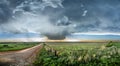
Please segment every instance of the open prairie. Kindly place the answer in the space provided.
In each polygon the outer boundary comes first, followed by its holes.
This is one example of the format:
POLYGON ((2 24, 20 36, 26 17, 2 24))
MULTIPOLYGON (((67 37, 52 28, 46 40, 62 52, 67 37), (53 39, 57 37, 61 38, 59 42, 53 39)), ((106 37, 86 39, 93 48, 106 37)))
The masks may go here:
POLYGON ((109 41, 111 42, 51 42, 43 43, 43 46, 41 50, 40 49, 40 53, 37 57, 36 60, 33 64, 35 65, 33 66, 48 66, 46 65, 53 66, 98 66, 96 65, 101 66, 119 66, 120 62, 120 42, 115 42, 109 41))

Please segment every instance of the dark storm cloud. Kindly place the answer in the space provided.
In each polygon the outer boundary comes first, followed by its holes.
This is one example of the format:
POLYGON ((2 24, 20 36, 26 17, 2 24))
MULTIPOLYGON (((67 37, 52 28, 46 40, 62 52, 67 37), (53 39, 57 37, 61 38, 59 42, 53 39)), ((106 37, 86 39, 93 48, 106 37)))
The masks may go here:
POLYGON ((3 32, 11 32, 15 33, 26 32, 36 32, 43 33, 50 38, 52 37, 50 36, 56 37, 56 40, 59 36, 63 36, 59 38, 63 38, 68 34, 72 32, 120 32, 120 26, 119 28, 120 22, 120 0, 1 0, 0 3, 0 31, 3 32), (35 27, 36 28, 31 28, 31 26, 35 27), (51 29, 54 32, 50 32, 51 29), (58 36, 58 37, 55 36, 59 35, 58 36), (48 29, 49 27, 49 31, 48 29), (44 32, 43 30, 44 28, 44 32), (8 27, 5 27, 6 26, 8 27), (55 32, 57 33, 54 33, 55 32))
POLYGON ((8 6, 8 2, 6 1, 1 0, 0 3, 0 23, 6 22, 9 18, 11 15, 11 10, 8 6))
POLYGON ((1 23, 0 27, 0 31, 2 32, 19 33, 33 32, 41 34, 46 36, 50 39, 64 39, 66 35, 67 34, 68 34, 70 30, 66 30, 69 26, 70 23, 69 22, 68 17, 64 15, 65 14, 61 15, 58 13, 61 12, 63 7, 61 3, 62 3, 62 0, 6 0, 6 2, 2 1, 1 2, 1 19, 0 23, 1 23), (57 22, 59 22, 60 25, 59 26, 57 22), (51 32, 52 31, 54 32, 51 32))
POLYGON ((65 14, 75 22, 78 24, 79 24, 76 28, 79 33, 79 31, 82 32, 88 32, 94 30, 92 31, 96 31, 100 32, 98 31, 102 32, 100 31, 107 32, 120 32, 119 26, 117 25, 120 25, 120 0, 73 0, 75 1, 71 0, 65 0, 63 3, 64 7, 66 7, 65 10, 64 14, 65 14), (85 10, 87 10, 87 12, 86 16, 82 16, 82 15, 85 10))

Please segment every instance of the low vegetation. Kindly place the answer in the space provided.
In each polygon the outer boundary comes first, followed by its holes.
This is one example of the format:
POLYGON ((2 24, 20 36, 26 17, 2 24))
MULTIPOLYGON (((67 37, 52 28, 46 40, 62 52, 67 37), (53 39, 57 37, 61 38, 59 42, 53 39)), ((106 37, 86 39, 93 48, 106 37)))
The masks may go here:
POLYGON ((38 44, 38 42, 1 42, 0 45, 0 52, 11 51, 19 50, 27 48, 32 47, 38 44))
POLYGON ((119 66, 120 64, 120 55, 119 51, 120 47, 120 43, 118 42, 108 42, 110 43, 105 44, 107 43, 100 43, 102 44, 94 43, 83 43, 85 44, 77 43, 70 44, 68 43, 69 44, 63 43, 51 43, 43 44, 43 48, 40 50, 40 54, 37 56, 36 60, 33 64, 35 65, 33 66, 119 66))

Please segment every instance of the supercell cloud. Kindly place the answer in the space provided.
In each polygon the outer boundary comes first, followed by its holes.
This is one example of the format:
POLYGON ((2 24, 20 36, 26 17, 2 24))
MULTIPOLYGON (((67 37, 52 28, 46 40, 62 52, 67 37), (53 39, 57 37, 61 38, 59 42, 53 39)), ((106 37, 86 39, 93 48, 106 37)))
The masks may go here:
POLYGON ((72 33, 82 33, 95 32, 100 33, 98 32, 109 33, 119 33, 120 31, 120 26, 119 28, 120 22, 120 0, 0 0, 0 33, 6 32, 7 33, 38 33, 42 35, 46 36, 50 39, 63 39, 68 35, 72 33))

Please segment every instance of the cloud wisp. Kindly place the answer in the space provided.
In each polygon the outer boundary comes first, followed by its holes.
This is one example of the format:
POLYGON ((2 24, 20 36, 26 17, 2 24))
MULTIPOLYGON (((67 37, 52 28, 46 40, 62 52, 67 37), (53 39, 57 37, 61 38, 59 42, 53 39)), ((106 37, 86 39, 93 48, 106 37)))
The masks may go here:
POLYGON ((66 36, 72 33, 84 33, 95 34, 95 35, 99 33, 108 34, 119 34, 120 32, 120 10, 120 1, 118 0, 99 0, 101 1, 95 0, 0 0, 0 33, 4 32, 9 33, 15 33, 13 34, 22 33, 38 33, 42 35, 46 36, 50 39, 65 39, 66 36))

